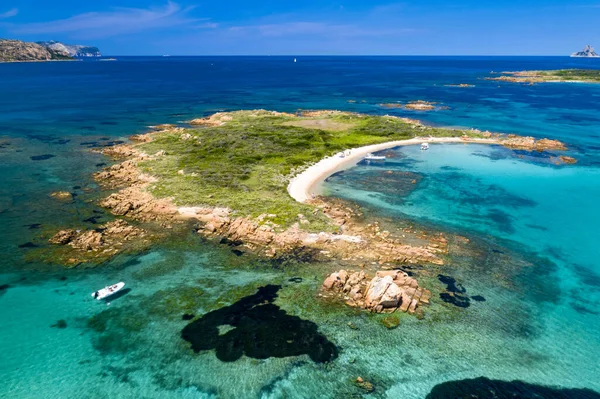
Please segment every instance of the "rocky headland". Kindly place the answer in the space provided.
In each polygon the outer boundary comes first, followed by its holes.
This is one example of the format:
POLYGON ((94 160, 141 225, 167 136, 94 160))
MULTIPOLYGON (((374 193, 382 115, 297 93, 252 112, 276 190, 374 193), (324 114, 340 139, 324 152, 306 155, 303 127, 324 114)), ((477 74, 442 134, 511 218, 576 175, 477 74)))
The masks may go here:
POLYGON ((2 39, 0 42, 0 62, 46 61, 59 60, 69 60, 73 58, 68 53, 52 49, 33 42, 26 42, 15 40, 6 40, 2 39))
POLYGON ((14 40, 0 39, 0 62, 57 61, 73 60, 76 57, 99 57, 100 55, 98 48, 90 46, 74 45, 68 45, 58 42, 53 41, 47 42, 26 42, 18 40, 14 40))

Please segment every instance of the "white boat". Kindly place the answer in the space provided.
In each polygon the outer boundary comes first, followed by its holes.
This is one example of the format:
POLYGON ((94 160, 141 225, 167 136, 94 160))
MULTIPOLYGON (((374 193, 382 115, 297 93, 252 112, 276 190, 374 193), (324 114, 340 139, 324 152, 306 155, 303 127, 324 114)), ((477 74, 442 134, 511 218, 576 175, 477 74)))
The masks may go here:
POLYGON ((377 156, 371 153, 369 153, 365 156, 364 160, 369 161, 384 161, 386 160, 386 156, 377 156))
POLYGON ((429 144, 427 143, 422 143, 421 146, 421 150, 428 150, 429 148, 429 144))
POLYGON ((297 59, 295 57, 293 62, 296 63, 297 61, 297 59))
POLYGON ((98 300, 100 300, 110 296, 114 294, 123 288, 125 284, 124 282, 120 282, 118 283, 113 285, 107 286, 106 287, 95 292, 91 294, 92 297, 98 300))

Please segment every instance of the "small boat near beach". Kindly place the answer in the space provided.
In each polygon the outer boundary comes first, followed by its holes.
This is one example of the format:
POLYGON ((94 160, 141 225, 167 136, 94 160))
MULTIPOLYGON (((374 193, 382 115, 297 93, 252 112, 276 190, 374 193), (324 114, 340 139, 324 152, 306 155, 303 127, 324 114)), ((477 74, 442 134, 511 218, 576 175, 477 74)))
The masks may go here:
POLYGON ((386 156, 378 156, 371 153, 370 153, 366 155, 364 159, 366 161, 384 161, 386 160, 386 156))
POLYGON ((429 148, 429 144, 427 143, 422 143, 421 146, 421 148, 419 149, 424 150, 428 150, 429 148))
POLYGON ((108 297, 114 294, 123 288, 125 284, 124 282, 120 282, 118 283, 113 285, 107 286, 91 294, 92 297, 98 300, 100 300, 108 297))

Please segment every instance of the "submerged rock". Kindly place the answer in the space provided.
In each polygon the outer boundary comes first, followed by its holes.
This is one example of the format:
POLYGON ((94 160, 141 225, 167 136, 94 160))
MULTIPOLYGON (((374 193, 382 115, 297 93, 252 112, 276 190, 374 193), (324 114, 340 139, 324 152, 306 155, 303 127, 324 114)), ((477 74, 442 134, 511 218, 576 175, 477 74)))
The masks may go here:
POLYGON ((259 359, 295 356, 306 354, 314 361, 320 363, 335 360, 338 352, 336 346, 319 333, 317 325, 310 321, 289 315, 273 303, 281 286, 269 285, 260 288, 256 294, 244 298, 229 306, 208 313, 184 327, 180 336, 190 343, 194 352, 215 349, 216 355, 220 360, 228 362, 237 360, 244 355, 259 359))
POLYGON ((57 192, 52 192, 50 195, 51 197, 56 199, 60 201, 71 201, 73 198, 73 194, 69 193, 71 192, 63 191, 55 191, 57 192))

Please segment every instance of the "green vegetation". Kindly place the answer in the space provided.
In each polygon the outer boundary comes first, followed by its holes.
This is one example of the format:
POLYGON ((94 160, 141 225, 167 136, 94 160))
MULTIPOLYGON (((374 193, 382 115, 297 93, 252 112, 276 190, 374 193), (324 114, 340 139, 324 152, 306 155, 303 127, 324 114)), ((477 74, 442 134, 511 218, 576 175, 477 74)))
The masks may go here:
POLYGON ((557 78, 556 79, 568 81, 581 81, 600 82, 600 70, 590 70, 572 69, 567 70, 545 71, 540 71, 540 75, 543 77, 547 77, 551 79, 557 78))
POLYGON ((229 113, 221 126, 203 126, 182 131, 170 130, 153 134, 153 141, 140 146, 142 151, 151 154, 164 150, 167 155, 142 163, 144 171, 159 178, 158 182, 150 188, 155 197, 171 197, 177 205, 229 207, 239 216, 277 215, 266 219, 284 228, 299 221, 298 214, 303 214, 310 223, 302 226, 308 230, 321 231, 330 228, 328 219, 312 207, 295 202, 286 192, 290 177, 303 168, 327 156, 349 148, 411 138, 418 136, 477 136, 475 132, 424 127, 397 118, 343 113, 328 113, 311 117, 304 117, 260 111, 240 111, 229 113))
POLYGON ((381 323, 388 329, 393 329, 397 328, 400 324, 400 315, 396 313, 387 316, 382 319, 381 318, 381 323))

